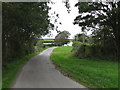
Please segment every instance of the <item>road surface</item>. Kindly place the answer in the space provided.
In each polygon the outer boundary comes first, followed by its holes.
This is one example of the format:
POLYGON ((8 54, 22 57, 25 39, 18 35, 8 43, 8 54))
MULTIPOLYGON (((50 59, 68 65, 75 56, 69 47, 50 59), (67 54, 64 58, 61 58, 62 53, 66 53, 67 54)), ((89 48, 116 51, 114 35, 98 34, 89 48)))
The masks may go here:
POLYGON ((13 88, 85 88, 85 87, 81 85, 67 77, 63 75, 57 70, 56 70, 54 65, 52 63, 50 59, 50 55, 52 51, 55 47, 51 47, 53 48, 49 48, 44 51, 38 55, 30 59, 24 66, 19 73, 19 74, 16 79, 12 87, 13 88))

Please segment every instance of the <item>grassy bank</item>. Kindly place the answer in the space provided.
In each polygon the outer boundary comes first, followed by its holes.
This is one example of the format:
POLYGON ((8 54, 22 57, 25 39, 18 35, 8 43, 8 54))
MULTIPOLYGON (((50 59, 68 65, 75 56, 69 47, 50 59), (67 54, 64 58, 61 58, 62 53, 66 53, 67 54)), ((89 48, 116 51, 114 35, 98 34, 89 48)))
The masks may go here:
POLYGON ((19 60, 14 61, 6 65, 6 68, 3 70, 2 75, 3 76, 2 79, 2 88, 10 88, 11 85, 13 81, 14 80, 17 73, 22 67, 25 63, 27 61, 32 57, 38 54, 44 50, 48 48, 44 48, 34 53, 28 55, 19 60))
POLYGON ((117 62, 101 60, 84 59, 80 59, 73 56, 71 52, 72 48, 73 47, 59 47, 55 49, 54 48, 53 54, 52 52, 51 58, 54 64, 56 64, 60 70, 66 73, 72 78, 76 81, 86 86, 86 87, 93 88, 118 88, 118 64, 117 62))

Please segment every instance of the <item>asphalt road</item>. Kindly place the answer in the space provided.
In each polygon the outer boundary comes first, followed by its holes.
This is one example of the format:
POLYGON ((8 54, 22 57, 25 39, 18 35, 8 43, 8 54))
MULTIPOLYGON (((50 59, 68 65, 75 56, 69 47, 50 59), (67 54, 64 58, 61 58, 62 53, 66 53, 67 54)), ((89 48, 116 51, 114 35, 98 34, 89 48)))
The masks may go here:
POLYGON ((53 48, 49 48, 38 55, 30 59, 24 66, 19 73, 19 74, 16 79, 14 83, 12 88, 85 88, 85 87, 81 85, 67 77, 63 75, 57 70, 56 70, 54 65, 52 63, 50 59, 50 55, 52 51, 55 47, 51 47, 53 48))

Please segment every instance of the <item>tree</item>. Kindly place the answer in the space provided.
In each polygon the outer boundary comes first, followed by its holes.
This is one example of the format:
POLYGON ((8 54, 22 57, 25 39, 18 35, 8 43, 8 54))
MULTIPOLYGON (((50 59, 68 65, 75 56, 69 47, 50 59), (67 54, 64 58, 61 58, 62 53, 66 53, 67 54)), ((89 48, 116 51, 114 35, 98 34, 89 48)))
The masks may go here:
POLYGON ((85 43, 83 42, 88 42, 88 38, 89 38, 86 34, 82 33, 80 34, 76 34, 75 37, 75 41, 79 41, 85 43))
POLYGON ((105 48, 104 52, 105 51, 108 51, 106 50, 110 48, 112 48, 107 52, 111 52, 109 51, 112 50, 112 52, 115 52, 111 54, 116 54, 118 58, 120 43, 119 44, 120 36, 120 31, 119 33, 118 28, 120 28, 119 22, 120 20, 119 15, 120 17, 120 2, 80 2, 75 5, 78 6, 80 15, 75 18, 74 23, 75 24, 77 24, 83 28, 85 29, 83 30, 90 30, 92 27, 94 42, 95 40, 95 44, 100 44, 98 45, 105 48), (112 45, 113 47, 110 46, 112 45))
POLYGON ((55 44, 59 46, 66 44, 70 41, 68 39, 70 35, 71 34, 67 31, 63 31, 59 33, 58 33, 56 37, 55 38, 55 44))
POLYGON ((2 40, 3 48, 2 46, 3 58, 3 63, 5 63, 16 59, 17 58, 23 57, 25 55, 34 52, 34 46, 37 39, 43 35, 45 35, 49 32, 49 28, 51 28, 50 20, 47 18, 49 18, 48 13, 49 7, 47 6, 47 2, 33 3, 26 2, 26 3, 21 2, 19 3, 12 3, 4 2, 2 6, 2 12, 3 16, 2 23, 3 30, 2 35, 2 40))

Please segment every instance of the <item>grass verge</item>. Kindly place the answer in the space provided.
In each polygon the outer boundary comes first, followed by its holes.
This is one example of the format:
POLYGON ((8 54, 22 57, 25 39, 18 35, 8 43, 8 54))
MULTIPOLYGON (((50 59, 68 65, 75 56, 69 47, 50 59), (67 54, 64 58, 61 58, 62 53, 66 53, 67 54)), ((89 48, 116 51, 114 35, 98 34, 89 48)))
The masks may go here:
POLYGON ((69 47, 65 46, 63 47, 59 47, 55 49, 54 50, 51 56, 51 59, 56 66, 62 71, 68 74, 71 78, 80 83, 89 88, 118 88, 118 64, 117 62, 101 60, 89 59, 80 59, 76 57, 73 56, 71 51, 72 49, 72 47, 69 47))
POLYGON ((21 59, 19 60, 14 61, 6 65, 6 67, 2 72, 2 88, 10 88, 11 85, 16 76, 16 75, 18 72, 22 67, 25 63, 26 62, 32 57, 38 54, 44 50, 48 48, 49 47, 45 48, 44 48, 34 53, 27 55, 21 59))

